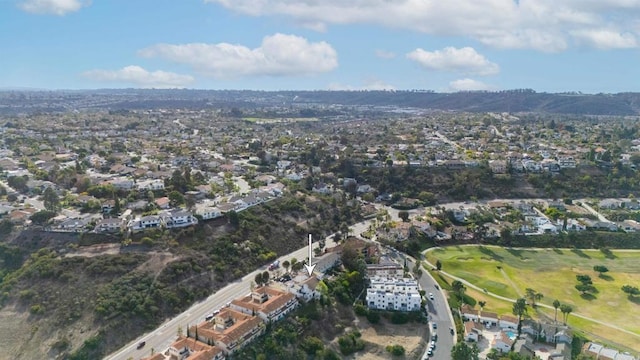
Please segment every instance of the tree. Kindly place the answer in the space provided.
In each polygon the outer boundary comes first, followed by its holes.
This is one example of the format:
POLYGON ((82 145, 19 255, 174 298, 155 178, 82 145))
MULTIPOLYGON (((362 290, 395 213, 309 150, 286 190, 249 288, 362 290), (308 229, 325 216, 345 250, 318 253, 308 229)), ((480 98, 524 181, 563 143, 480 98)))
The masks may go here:
POLYGON ((486 301, 478 301, 478 305, 480 306, 481 310, 482 311, 486 304, 486 301))
POLYGON ((291 265, 289 261, 288 260, 284 260, 282 263, 282 265, 286 272, 290 271, 289 270, 290 265, 291 265))
POLYGON ((403 210, 398 212, 398 217, 404 222, 408 222, 409 218, 409 214, 408 211, 403 210))
POLYGON ((542 299, 543 297, 544 296, 540 293, 539 293, 533 289, 529 288, 527 288, 525 289, 526 295, 525 295, 530 301, 531 299, 531 306, 534 307, 536 306, 536 301, 542 299))
POLYGON ((572 311, 573 310, 571 306, 566 304, 562 304, 560 307, 560 309, 561 311, 564 316, 564 323, 566 326, 567 322, 568 316, 572 311))
POLYGON ((53 188, 51 187, 47 187, 43 195, 43 201, 45 209, 52 212, 57 212, 60 208, 60 200, 57 194, 53 188))
POLYGON ((592 281, 589 275, 579 274, 575 276, 577 280, 578 281, 583 284, 590 285, 588 284, 592 284, 592 281))
POLYGON ((195 208, 196 204, 196 200, 194 196, 192 195, 188 195, 184 197, 186 209, 189 211, 191 211, 195 208))
POLYGON ((232 210, 231 209, 228 213, 227 211, 227 218, 230 224, 235 227, 238 227, 240 222, 238 213, 236 211, 232 210))
POLYGON ((458 280, 454 280, 452 283, 452 290, 456 295, 461 302, 462 302, 466 289, 463 283, 458 280))
POLYGON ((44 225, 52 218, 56 216, 56 213, 52 211, 45 210, 41 210, 33 214, 30 218, 33 223, 33 224, 40 225, 44 225))
POLYGON ((583 283, 575 285, 575 287, 578 291, 582 293, 583 296, 588 295, 586 294, 596 292, 596 288, 591 284, 588 284, 583 283))
POLYGON ((259 273, 255 276, 254 280, 257 285, 260 286, 264 285, 265 283, 263 276, 263 273, 259 273))
POLYGON ((520 331, 522 319, 527 313, 527 308, 526 299, 524 298, 518 298, 514 304, 513 303, 512 312, 513 314, 518 317, 518 330, 520 331))
POLYGON ((185 201, 185 199, 181 192, 175 191, 171 191, 168 195, 168 197, 171 203, 175 206, 183 204, 185 201))
POLYGON ((559 300, 555 299, 552 304, 555 310, 554 321, 555 324, 557 321, 557 314, 558 308, 559 308, 561 304, 559 300))
POLYGON ((440 260, 437 260, 435 266, 436 264, 436 268, 439 272, 441 270, 442 266, 442 264, 440 260))
POLYGON ((463 342, 457 342, 453 347, 451 351, 451 360, 479 360, 479 351, 475 343, 470 346, 463 342))
POLYGON ((635 296, 640 295, 640 291, 637 287, 629 285, 625 285, 620 289, 624 292, 629 295, 630 299, 631 298, 635 296))
POLYGON ((262 274, 263 285, 264 284, 268 284, 270 280, 270 273, 268 271, 264 271, 262 274))
POLYGON ((609 270, 606 266, 602 265, 595 265, 593 268, 594 271, 598 272, 600 277, 602 277, 604 273, 609 271, 609 270))

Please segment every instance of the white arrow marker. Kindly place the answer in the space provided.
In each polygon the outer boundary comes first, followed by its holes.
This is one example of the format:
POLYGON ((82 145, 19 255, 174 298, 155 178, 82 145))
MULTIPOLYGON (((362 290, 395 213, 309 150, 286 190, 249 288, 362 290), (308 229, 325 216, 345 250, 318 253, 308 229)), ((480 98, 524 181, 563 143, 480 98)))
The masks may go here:
POLYGON ((304 265, 307 270, 310 277, 311 276, 316 265, 317 264, 312 264, 312 236, 313 235, 309 234, 308 239, 308 263, 304 265))

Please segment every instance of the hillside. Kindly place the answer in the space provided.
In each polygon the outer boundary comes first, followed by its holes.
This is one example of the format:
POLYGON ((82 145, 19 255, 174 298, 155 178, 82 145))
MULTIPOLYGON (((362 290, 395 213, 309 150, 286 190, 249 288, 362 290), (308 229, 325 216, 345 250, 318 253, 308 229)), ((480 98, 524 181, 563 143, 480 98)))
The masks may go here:
POLYGON ((384 110, 379 107, 394 107, 436 110, 477 112, 546 113, 589 115, 627 116, 640 114, 640 93, 596 94, 566 93, 540 93, 526 89, 491 92, 479 91, 473 92, 439 93, 428 91, 262 91, 240 90, 175 90, 115 89, 110 90, 54 91, 0 91, 0 114, 11 115, 26 113, 53 112, 64 112, 70 109, 105 110, 171 108, 200 109, 212 108, 231 109, 250 109, 267 107, 314 108, 324 105, 354 106, 384 110))
POLYGON ((29 359, 44 358, 67 359, 96 359, 117 349, 129 341, 204 298, 217 289, 281 255, 304 246, 308 231, 318 236, 329 234, 343 222, 353 222, 359 219, 357 208, 348 208, 340 201, 301 195, 289 195, 279 199, 238 213, 238 226, 233 226, 223 219, 199 223, 198 227, 175 232, 153 231, 136 235, 128 246, 122 246, 118 239, 96 236, 26 231, 0 243, 0 290, 2 305, 0 316, 4 324, 0 333, 0 359, 29 359))

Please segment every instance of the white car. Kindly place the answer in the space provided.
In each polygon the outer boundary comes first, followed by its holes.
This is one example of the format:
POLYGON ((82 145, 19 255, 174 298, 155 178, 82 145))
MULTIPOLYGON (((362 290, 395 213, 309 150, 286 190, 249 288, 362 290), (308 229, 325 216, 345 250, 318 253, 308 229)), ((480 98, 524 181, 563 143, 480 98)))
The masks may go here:
POLYGON ((434 301, 434 297, 433 293, 429 293, 429 299, 433 301, 434 301))

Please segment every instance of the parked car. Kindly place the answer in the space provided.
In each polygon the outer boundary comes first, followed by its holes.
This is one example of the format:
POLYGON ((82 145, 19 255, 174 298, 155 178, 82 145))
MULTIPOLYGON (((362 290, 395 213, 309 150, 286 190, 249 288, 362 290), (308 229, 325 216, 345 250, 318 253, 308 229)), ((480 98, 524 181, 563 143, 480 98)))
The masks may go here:
POLYGON ((434 301, 434 297, 433 293, 429 293, 429 299, 433 301, 434 301))
POLYGON ((142 348, 147 344, 145 343, 147 342, 143 341, 141 342, 137 345, 137 349, 141 349, 142 348))

